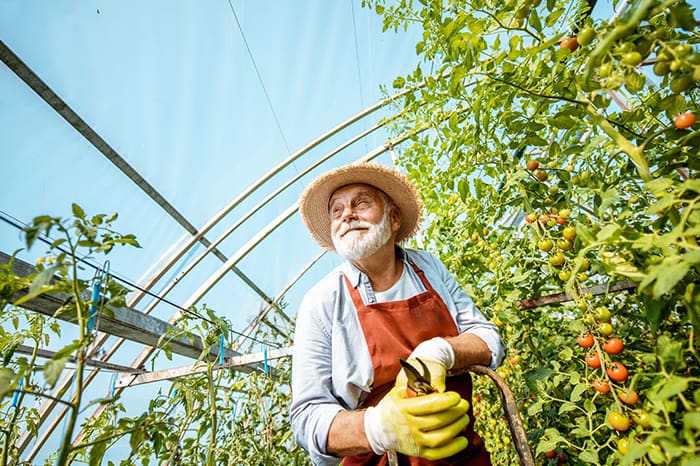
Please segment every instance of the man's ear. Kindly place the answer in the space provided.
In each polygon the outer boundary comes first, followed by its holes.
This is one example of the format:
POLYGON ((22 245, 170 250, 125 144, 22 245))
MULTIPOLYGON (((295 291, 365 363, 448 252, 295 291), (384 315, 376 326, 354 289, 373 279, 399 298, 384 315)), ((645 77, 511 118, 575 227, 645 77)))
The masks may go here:
POLYGON ((400 211, 397 207, 393 207, 390 213, 391 229, 392 233, 395 233, 400 229, 401 225, 401 216, 400 211))

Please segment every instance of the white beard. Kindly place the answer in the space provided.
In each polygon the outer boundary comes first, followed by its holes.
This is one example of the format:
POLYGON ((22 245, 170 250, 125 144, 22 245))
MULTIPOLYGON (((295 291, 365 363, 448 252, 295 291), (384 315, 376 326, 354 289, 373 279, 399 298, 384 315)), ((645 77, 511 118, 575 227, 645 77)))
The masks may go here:
POLYGON ((333 234, 332 238, 335 249, 338 254, 350 260, 360 260, 373 254, 379 250, 391 237, 391 222, 389 216, 389 209, 385 209, 382 219, 378 223, 374 223, 358 220, 353 221, 343 224, 337 233, 333 234), (365 228, 369 229, 365 231, 350 231, 343 236, 343 233, 354 228, 365 228))

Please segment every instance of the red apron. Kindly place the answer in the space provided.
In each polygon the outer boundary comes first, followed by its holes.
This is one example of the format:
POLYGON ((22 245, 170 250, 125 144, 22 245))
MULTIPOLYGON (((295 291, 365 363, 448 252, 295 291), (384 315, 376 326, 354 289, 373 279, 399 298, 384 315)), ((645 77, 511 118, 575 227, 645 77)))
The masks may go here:
MULTIPOLYGON (((354 304, 368 347, 374 370, 374 385, 362 406, 375 406, 392 387, 400 369, 399 359, 408 357, 418 344, 434 337, 458 336, 458 329, 444 302, 425 277, 424 272, 411 262, 413 268, 420 278, 426 291, 408 299, 399 301, 376 303, 365 305, 359 292, 345 276, 345 282, 354 304)), ((446 382, 447 390, 457 391, 470 405, 468 413, 471 420, 464 433, 469 442, 469 446, 457 455, 441 460, 434 461, 398 454, 399 465, 422 466, 434 465, 445 466, 460 465, 491 466, 489 454, 485 449, 483 441, 474 431, 474 421, 472 401, 472 382, 469 373, 458 376, 448 378, 446 382)), ((370 453, 346 457, 341 463, 345 466, 387 466, 388 462, 386 453, 380 456, 370 453)))

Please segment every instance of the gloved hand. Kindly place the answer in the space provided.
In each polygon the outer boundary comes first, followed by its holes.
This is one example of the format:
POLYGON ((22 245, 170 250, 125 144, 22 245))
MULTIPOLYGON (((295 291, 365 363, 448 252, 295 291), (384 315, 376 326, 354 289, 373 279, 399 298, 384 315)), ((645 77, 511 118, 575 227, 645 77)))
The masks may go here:
MULTIPOLYGON (((445 391, 445 379, 447 370, 453 367, 455 359, 454 351, 451 345, 443 338, 438 337, 425 341, 419 344, 408 357, 407 361, 417 368, 421 367, 415 358, 420 358, 429 369, 431 378, 431 384, 440 392, 445 391)), ((406 387, 407 382, 407 378, 404 370, 400 370, 396 380, 396 386, 401 387, 406 387)))
POLYGON ((365 431, 371 447, 375 454, 380 455, 388 451, 394 451, 410 456, 414 456, 434 460, 450 457, 468 446, 467 438, 458 435, 469 423, 467 412, 469 405, 467 401, 462 399, 458 393, 454 392, 435 393, 419 397, 405 398, 405 388, 395 386, 379 403, 376 407, 371 407, 366 410, 364 418, 365 431))

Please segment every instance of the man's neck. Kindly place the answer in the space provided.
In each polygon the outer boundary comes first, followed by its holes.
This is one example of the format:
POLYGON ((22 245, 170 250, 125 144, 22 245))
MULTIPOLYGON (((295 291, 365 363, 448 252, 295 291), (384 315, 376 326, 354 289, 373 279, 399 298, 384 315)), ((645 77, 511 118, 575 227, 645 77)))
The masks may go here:
POLYGON ((403 271, 403 263, 397 256, 395 246, 392 240, 370 256, 357 260, 351 261, 358 269, 367 275, 374 290, 379 292, 387 290, 397 282, 403 271))

